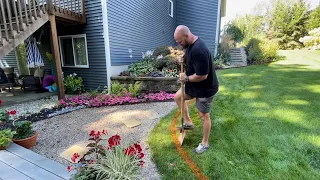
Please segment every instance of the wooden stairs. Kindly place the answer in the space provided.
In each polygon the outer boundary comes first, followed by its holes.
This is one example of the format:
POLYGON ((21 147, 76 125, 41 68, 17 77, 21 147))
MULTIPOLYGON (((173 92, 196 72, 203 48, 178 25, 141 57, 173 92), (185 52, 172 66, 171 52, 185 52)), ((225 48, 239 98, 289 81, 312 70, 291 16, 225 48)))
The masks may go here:
POLYGON ((77 24, 81 24, 86 23, 85 4, 84 0, 0 0, 0 60, 36 31, 51 19, 48 16, 53 15, 55 16, 54 20, 58 22, 77 24))

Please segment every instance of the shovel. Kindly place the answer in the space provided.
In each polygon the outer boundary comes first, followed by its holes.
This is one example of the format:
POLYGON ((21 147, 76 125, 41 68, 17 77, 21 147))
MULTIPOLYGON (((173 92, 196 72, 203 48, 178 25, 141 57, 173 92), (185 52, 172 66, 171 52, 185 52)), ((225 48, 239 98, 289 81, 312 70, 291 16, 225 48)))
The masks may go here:
MULTIPOLYGON (((184 83, 185 82, 181 81, 181 123, 180 134, 178 138, 179 141, 182 146, 183 141, 185 137, 184 121, 184 91, 185 93, 184 88, 184 83)), ((183 74, 184 70, 183 65, 185 63, 181 63, 181 71, 183 74)))

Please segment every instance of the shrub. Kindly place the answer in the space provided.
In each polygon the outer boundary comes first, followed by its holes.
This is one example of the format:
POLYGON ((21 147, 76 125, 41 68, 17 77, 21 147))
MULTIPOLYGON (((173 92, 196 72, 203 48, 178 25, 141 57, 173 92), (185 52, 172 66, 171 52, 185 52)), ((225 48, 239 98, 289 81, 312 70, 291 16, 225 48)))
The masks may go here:
POLYGON ((0 147, 8 147, 9 145, 12 140, 14 134, 15 133, 10 130, 12 129, 7 129, 3 130, 0 130, 0 147))
POLYGON ((153 56, 156 57, 160 56, 160 55, 164 57, 170 54, 171 52, 169 48, 165 46, 161 46, 157 48, 156 48, 153 53, 153 56))
MULTIPOLYGON (((96 132, 93 130, 89 133, 91 143, 88 144, 87 147, 92 148, 81 158, 78 153, 75 153, 71 159, 73 162, 77 162, 75 169, 77 169, 77 173, 73 174, 71 179, 95 179, 99 180, 108 179, 141 179, 139 172, 139 167, 143 167, 144 163, 143 158, 145 157, 140 144, 136 143, 128 145, 121 145, 121 138, 118 134, 111 136, 108 140, 108 144, 103 142, 102 136, 107 134, 106 130, 96 132)), ((68 171, 70 172, 73 166, 68 166, 68 171)))
POLYGON ((133 85, 134 84, 129 84, 129 85, 128 89, 131 95, 131 97, 136 97, 140 95, 142 88, 141 82, 137 82, 133 85))
POLYGON ((147 58, 144 58, 143 60, 130 64, 128 68, 129 73, 135 76, 144 76, 149 73, 154 71, 155 70, 154 65, 155 64, 154 61, 147 58))
POLYGON ((32 122, 30 121, 19 121, 14 124, 16 133, 14 136, 14 139, 20 140, 18 139, 24 139, 32 136, 36 133, 32 130, 32 122))
POLYGON ((127 91, 123 84, 121 84, 118 82, 113 82, 111 86, 111 94, 114 95, 118 95, 116 96, 121 97, 125 95, 126 92, 127 94, 127 91))
POLYGON ((68 94, 75 94, 80 93, 84 91, 84 87, 82 78, 76 75, 78 74, 75 73, 73 74, 71 74, 64 78, 64 84, 65 92, 68 94))
POLYGON ((299 41, 303 43, 306 47, 314 47, 316 49, 320 49, 320 27, 318 28, 316 28, 310 31, 309 32, 309 36, 305 36, 305 37, 299 39, 299 41))
POLYGON ((266 62, 270 62, 276 59, 277 57, 277 51, 279 50, 279 46, 277 42, 272 40, 265 39, 261 44, 261 50, 262 48, 264 58, 266 62))
POLYGON ((246 47, 246 51, 248 55, 248 63, 251 64, 259 64, 263 62, 264 62, 265 58, 260 46, 260 40, 255 38, 251 38, 253 39, 250 39, 246 47))

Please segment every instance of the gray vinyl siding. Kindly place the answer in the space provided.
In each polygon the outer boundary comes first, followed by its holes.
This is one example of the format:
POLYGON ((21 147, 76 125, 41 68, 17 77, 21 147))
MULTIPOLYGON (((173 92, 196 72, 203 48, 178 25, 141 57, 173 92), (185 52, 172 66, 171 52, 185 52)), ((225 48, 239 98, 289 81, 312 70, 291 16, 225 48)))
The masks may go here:
POLYGON ((63 67, 62 70, 65 76, 74 73, 78 74, 79 76, 83 78, 85 89, 89 90, 98 88, 100 85, 100 89, 107 85, 106 59, 105 58, 105 49, 103 33, 102 15, 102 11, 101 0, 86 0, 85 2, 87 21, 87 23, 83 25, 78 25, 62 27, 58 27, 58 36, 67 35, 86 34, 87 41, 89 68, 69 68, 63 67))
POLYGON ((142 58, 142 52, 146 52, 148 50, 153 50, 159 46, 166 46, 174 44, 173 34, 175 29, 176 23, 175 19, 176 17, 175 10, 176 4, 176 0, 173 0, 174 6, 174 14, 173 18, 169 16, 169 0, 128 0, 124 1, 114 0, 109 0, 107 5, 108 19, 109 40, 111 61, 111 65, 126 65, 139 60, 142 58), (132 59, 130 56, 128 49, 132 49, 132 59))
POLYGON ((182 24, 188 26, 191 31, 196 35, 200 37, 206 44, 210 50, 213 55, 214 51, 216 39, 216 35, 217 21, 218 0, 177 0, 177 25, 182 24))
POLYGON ((17 73, 18 73, 17 58, 16 60, 15 50, 13 50, 3 58, 0 61, 0 67, 14 67, 14 71, 17 73))

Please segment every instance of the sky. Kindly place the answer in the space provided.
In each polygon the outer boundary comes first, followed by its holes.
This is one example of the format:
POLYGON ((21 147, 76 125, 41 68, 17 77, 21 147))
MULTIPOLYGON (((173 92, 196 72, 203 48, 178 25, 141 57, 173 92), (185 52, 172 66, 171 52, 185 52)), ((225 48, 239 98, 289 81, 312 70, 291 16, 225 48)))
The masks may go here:
MULTIPOLYGON (((243 14, 249 13, 257 6, 263 6, 263 4, 267 3, 271 0, 227 0, 226 9, 226 16, 222 18, 222 25, 221 27, 229 21, 231 20, 238 15, 245 15, 243 14)), ((309 2, 311 6, 311 9, 313 9, 319 5, 320 1, 320 0, 307 0, 308 4, 309 2)))

